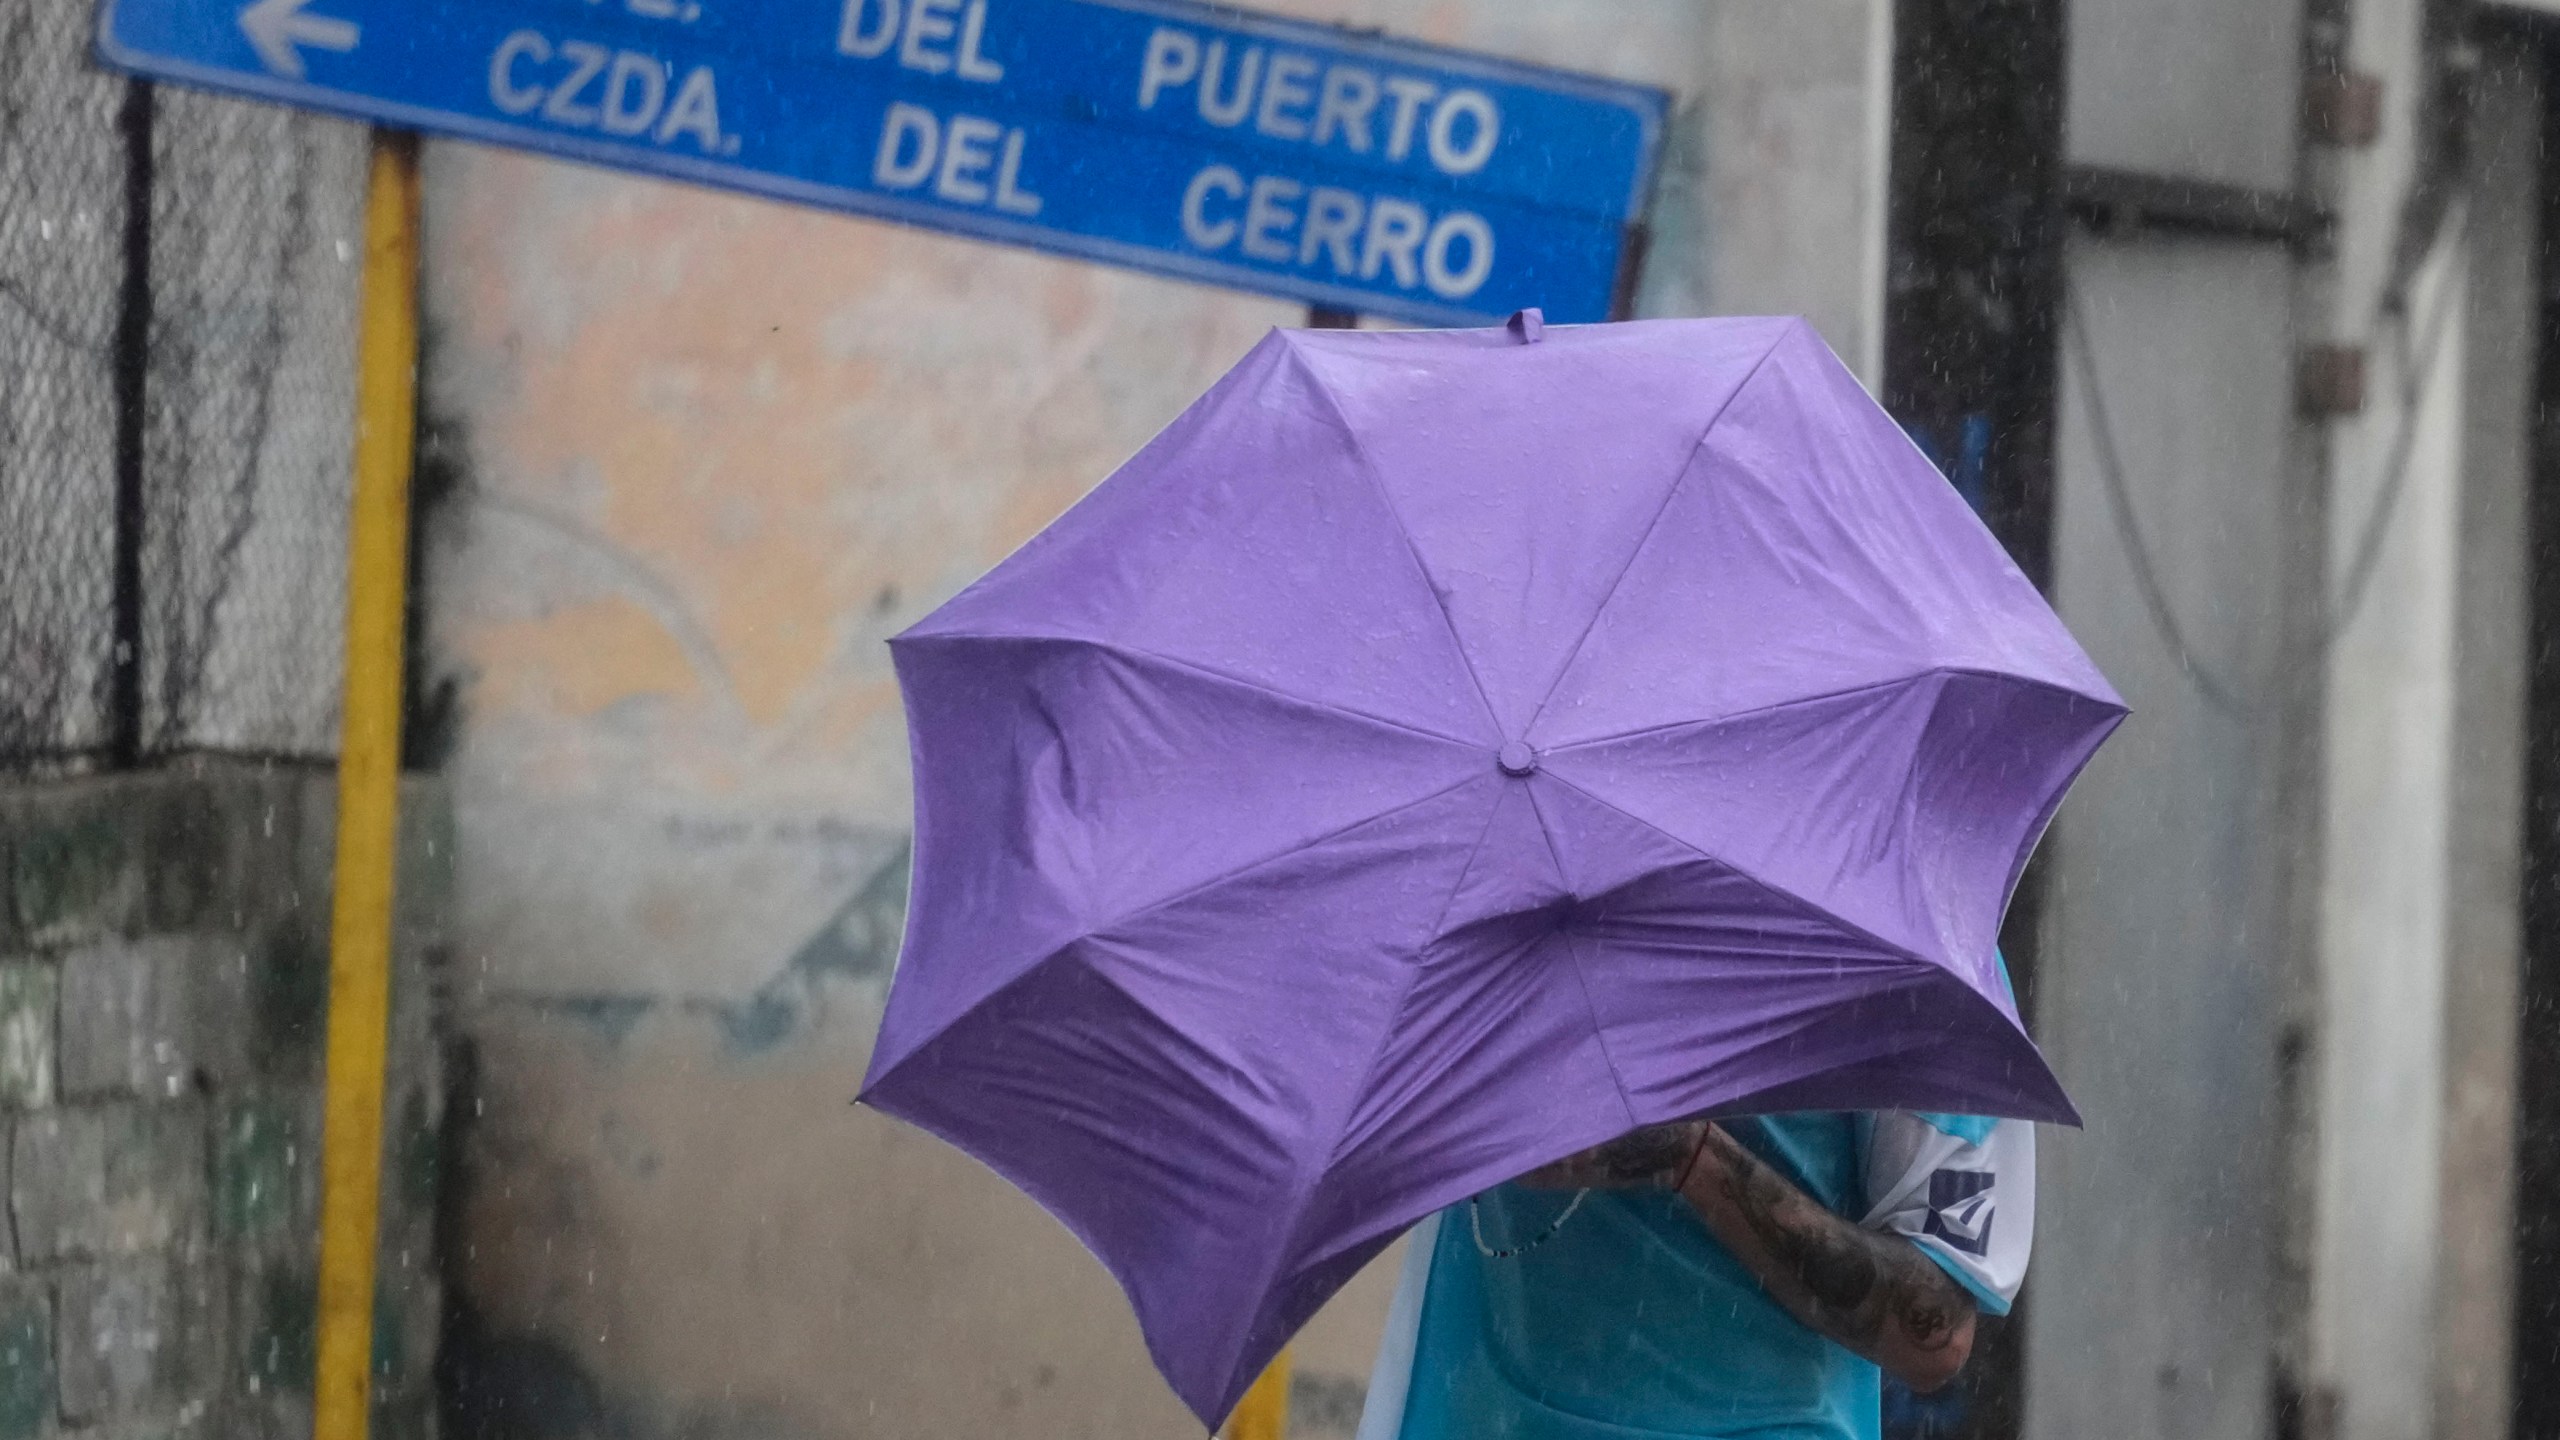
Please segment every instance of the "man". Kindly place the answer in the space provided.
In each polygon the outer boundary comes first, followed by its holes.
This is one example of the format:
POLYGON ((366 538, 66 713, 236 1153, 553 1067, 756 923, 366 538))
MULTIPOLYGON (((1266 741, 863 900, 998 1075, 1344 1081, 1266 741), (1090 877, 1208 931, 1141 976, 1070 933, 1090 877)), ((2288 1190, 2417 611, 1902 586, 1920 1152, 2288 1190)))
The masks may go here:
POLYGON ((1977 1313, 2005 1314, 2025 1271, 2033 1220, 2033 1129, 2027 1123, 1901 1112, 1809 1114, 1681 1124, 1644 1130, 1491 1192, 1417 1228, 1378 1364, 1359 1440, 1877 1440, 1882 1370, 1922 1392, 1952 1380, 1969 1356, 1977 1313))

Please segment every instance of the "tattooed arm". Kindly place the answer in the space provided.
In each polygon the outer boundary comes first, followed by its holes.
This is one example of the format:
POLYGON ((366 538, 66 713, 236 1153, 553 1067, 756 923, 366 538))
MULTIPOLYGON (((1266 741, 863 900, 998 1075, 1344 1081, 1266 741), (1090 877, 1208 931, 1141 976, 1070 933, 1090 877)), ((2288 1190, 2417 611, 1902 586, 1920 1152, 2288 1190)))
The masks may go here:
POLYGON ((1908 1239, 1861 1228, 1810 1198, 1712 1123, 1655 1126, 1523 1177, 1526 1184, 1552 1188, 1666 1188, 1676 1185, 1718 1240, 1758 1278, 1771 1296, 1804 1324, 1884 1368, 1916 1391, 1935 1390, 1956 1376, 1970 1355, 1976 1312, 1972 1298, 1908 1239))
POLYGON ((1768 1292, 1803 1323, 1882 1367, 1917 1392, 1933 1391, 1954 1378, 1969 1357, 1977 1309, 1967 1292, 1907 1239, 1863 1229, 1812 1200, 1715 1125, 1709 1124, 1680 1189, 1718 1239, 1760 1279, 1768 1292))

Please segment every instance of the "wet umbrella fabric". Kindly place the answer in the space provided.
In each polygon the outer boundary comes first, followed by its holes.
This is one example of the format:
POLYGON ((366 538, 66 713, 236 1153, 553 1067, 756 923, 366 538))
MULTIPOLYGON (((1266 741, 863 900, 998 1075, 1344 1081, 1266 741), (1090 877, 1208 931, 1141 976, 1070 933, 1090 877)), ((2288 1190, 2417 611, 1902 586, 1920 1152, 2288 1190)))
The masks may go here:
POLYGON ((1995 929, 2023 860, 2076 772, 2125 712, 2112 690, 1958 497, 1801 321, 1750 319, 1436 332, 1276 332, 1097 491, 892 646, 910 721, 919 813, 909 929, 863 1098, 961 1146, 1036 1197, 1118 1276, 1173 1389, 1213 1425, 1307 1316, 1404 1227, 1460 1198, 1639 1125, 1704 1113, 1901 1107, 2072 1121, 2071 1105, 2021 1027, 1994 960, 1995 929))

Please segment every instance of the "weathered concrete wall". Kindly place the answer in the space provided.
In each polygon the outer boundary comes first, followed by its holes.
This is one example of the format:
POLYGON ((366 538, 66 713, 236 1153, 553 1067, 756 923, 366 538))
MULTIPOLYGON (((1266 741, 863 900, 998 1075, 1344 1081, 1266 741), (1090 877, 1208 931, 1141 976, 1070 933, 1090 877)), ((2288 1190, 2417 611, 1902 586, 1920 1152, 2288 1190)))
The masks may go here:
POLYGON ((2096 376, 2066 368, 2061 405, 2055 582, 2060 611, 2135 712, 2082 779, 2054 834, 2038 994, 2039 1037, 2087 1118, 2085 1131, 2048 1131, 2041 1164, 2034 1297, 2027 1310, 2027 1434, 2195 1440, 2260 1436, 2271 1412, 2280 1144, 2277 1054, 2282 992, 2280 898, 2270 876, 2289 839, 2276 809, 2280 730, 2265 722, 2287 683, 2282 648, 2291 398, 2287 382, 2289 258, 2275 245, 2140 237, 2075 241, 2068 256, 2096 376), (2166 642, 2141 593, 2143 567, 2172 602, 2202 683, 2166 642), (2111 444, 2147 548, 2137 551, 2108 496, 2111 444), (2093 388, 2109 424, 2097 428, 2093 388))
MULTIPOLYGON (((2235 236, 2119 231, 2076 234, 2067 247, 2054 502, 2054 588, 2058 609, 2134 710, 2077 789, 2051 835, 2036 1007, 2041 1039, 2086 1117, 2085 1131, 2052 1133, 2041 1157, 2035 1281, 2026 1313, 2026 1434, 2248 1440, 2274 1425, 2287 1304, 2287 1023, 2296 1000, 2295 848, 2313 829, 2299 792, 2300 614, 2318 576, 2303 537, 2311 475, 2295 410, 2296 253, 2279 242, 2235 236)), ((2078 0, 2069 6, 2065 151, 2071 163, 2291 192, 2299 150, 2298 87, 2304 16, 2300 0, 2078 0)))
MULTIPOLYGON (((2461 499, 2460 386, 2432 383, 2411 420, 2404 363, 2420 342, 2393 343, 2377 309, 2400 243, 2402 197, 2417 167, 2421 5, 2413 0, 2368 0, 2353 7, 2357 65, 2386 79, 2387 120, 2379 143, 2345 159, 2340 179, 2339 292, 2328 327, 2345 342, 2371 345, 2371 403, 2335 428, 2337 486, 2328 548, 2341 574, 2353 560, 2399 446, 2409 449, 2392 512, 2358 606, 2330 655, 2324 722, 2328 764, 2325 883, 2321 897, 2323 1066, 2309 1359, 2315 1379, 2335 1392, 2340 1437, 2385 1440, 2430 1433, 2442 1113, 2439 1079, 2446 1059, 2444 933, 2447 917, 2457 576, 2461 499)), ((2439 248, 2413 297, 2418 314, 2448 321, 2443 353, 2460 355, 2462 317, 2441 307, 2468 284, 2459 251, 2439 248)))
MULTIPOLYGON (((902 717, 882 641, 999 559, 1105 475, 1271 327, 1304 319, 1277 303, 930 235, 460 147, 434 146, 428 158, 431 653, 460 698, 453 748, 462 1019, 472 1047, 456 1414, 469 1434, 1146 1437, 1194 1429, 1148 1366, 1124 1304, 1100 1269, 1029 1202, 947 1147, 851 1107, 902 923, 909 802, 902 717)), ((1801 311, 1871 374, 1881 296, 1884 26, 1882 1, 1376 0, 1279 8, 1670 86, 1681 95, 1640 307, 1654 313, 1801 311)), ((1302 1433, 1348 1432, 1387 1284, 1375 1272, 1317 1321, 1299 1348, 1302 1433)))
POLYGON ((2535 392, 2542 329, 2520 297, 2543 294, 2547 88, 2539 46, 2510 42, 2489 46, 2479 92, 2468 244, 2462 384, 2463 477, 2455 561, 2453 717, 2444 992, 2445 1068, 2437 1089, 2444 1109, 2432 1327, 2440 1339, 2429 1378, 2436 1440, 2503 1440, 2515 1431, 2520 1045, 2523 1039, 2524 909, 2532 570, 2535 392))
POLYGON ((2320 898, 2325 1066, 2310 1325, 2314 1379, 2335 1394, 2341 1440, 2506 1436, 2510 1428, 2516 1072, 2529 591, 2528 526, 2538 313, 2543 121, 2539 52, 2512 41, 2488 44, 2470 88, 2468 176, 2437 175, 2456 206, 2404 278, 2410 184, 2430 169, 2424 6, 2411 0, 2362 0, 2351 8, 2356 66, 2383 78, 2387 107, 2381 141, 2340 165, 2339 287, 2328 322, 2335 336, 2370 348, 2371 403, 2335 429, 2337 487, 2328 541, 2342 621, 2326 682, 2326 884, 2320 898), (2384 294, 2407 280, 2405 317, 2385 312, 2384 294), (2358 573, 2374 516, 2383 517, 2367 572, 2358 573))
MULTIPOLYGON (((0 1145, 8 1224, 0 1227, 0 1440, 82 1436, 292 1440, 307 1435, 315 1300, 321 1049, 325 1006, 334 782, 326 771, 207 762, 112 778, 21 785, 0 791, 0 1145)), ((411 786, 396 965, 376 1356, 376 1432, 392 1440, 423 1440, 435 1433, 431 1378, 441 1326, 436 1234, 443 1082, 431 975, 443 943, 441 862, 450 856, 438 790, 411 786)))

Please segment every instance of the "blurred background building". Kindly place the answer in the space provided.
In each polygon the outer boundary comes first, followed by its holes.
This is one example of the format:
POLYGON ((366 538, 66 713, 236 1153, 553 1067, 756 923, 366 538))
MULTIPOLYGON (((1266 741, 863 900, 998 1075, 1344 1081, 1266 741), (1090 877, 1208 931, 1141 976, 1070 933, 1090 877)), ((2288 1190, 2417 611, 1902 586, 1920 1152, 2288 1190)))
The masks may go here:
MULTIPOLYGON (((1892 1406, 1899 1435, 2399 1440, 2560 1436, 2560 459, 2552 80, 2560 7, 2393 0, 1274 0, 1266 8, 1664 86, 1678 109, 1647 219, 1634 315, 1802 312, 1884 399, 2058 605, 2137 712, 2067 806, 2012 912, 2007 943, 2034 1025, 2090 1122, 2048 1139, 2036 1276, 1957 1394, 1892 1406)), ((850 1106, 895 953, 906 883, 907 753, 883 641, 1040 528, 1295 308, 1271 300, 477 148, 430 143, 405 918, 402 1182, 383 1265, 404 1314, 383 1423, 465 1439, 810 1440, 1003 1434, 1082 1440, 1191 1434, 1104 1273, 1033 1205, 941 1144, 850 1106)), ((295 1433, 308 1355, 310 1088, 336 698, 362 134, 350 126, 105 76, 88 65, 79 0, 0 0, 0 1114, 14 1158, 0 1267, 0 1436, 295 1433)), ((1350 1433, 1387 1284, 1368 1274, 1298 1345, 1293 1434, 1350 1433)))

